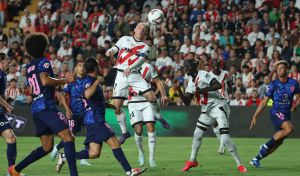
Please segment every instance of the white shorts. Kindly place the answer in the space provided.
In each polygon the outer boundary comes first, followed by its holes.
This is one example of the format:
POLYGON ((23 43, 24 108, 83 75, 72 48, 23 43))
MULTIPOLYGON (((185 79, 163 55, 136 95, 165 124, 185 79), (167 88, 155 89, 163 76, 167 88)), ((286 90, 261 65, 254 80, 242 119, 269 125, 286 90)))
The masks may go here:
POLYGON ((132 126, 133 128, 135 124, 140 123, 154 123, 156 122, 155 118, 155 114, 151 105, 149 102, 140 102, 138 103, 130 103, 128 104, 128 108, 130 116, 130 122, 132 126))
POLYGON ((206 113, 202 113, 198 119, 197 124, 196 126, 204 131, 215 122, 219 123, 218 124, 219 129, 229 129, 229 122, 230 110, 229 106, 226 102, 218 104, 214 107, 213 107, 208 111, 206 113))
POLYGON ((143 78, 139 73, 132 73, 128 76, 125 76, 123 72, 118 71, 117 74, 113 90, 113 98, 116 99, 127 99, 128 95, 128 91, 129 87, 131 87, 135 90, 141 95, 147 92, 152 90, 151 87, 143 78))

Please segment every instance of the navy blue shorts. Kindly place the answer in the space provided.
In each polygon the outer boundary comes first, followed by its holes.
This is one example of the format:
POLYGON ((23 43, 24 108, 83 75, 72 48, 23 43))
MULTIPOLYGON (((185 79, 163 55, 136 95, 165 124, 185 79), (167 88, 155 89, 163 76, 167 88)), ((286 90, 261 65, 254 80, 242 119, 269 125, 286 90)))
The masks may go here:
POLYGON ((78 115, 73 115, 71 120, 69 120, 69 125, 70 129, 75 136, 76 134, 76 133, 80 132, 82 128, 84 121, 84 116, 78 115))
POLYGON ((291 119, 291 114, 290 112, 286 112, 275 110, 271 110, 270 113, 270 119, 273 124, 275 128, 275 132, 276 131, 282 130, 281 129, 282 124, 286 121, 290 121, 291 119))
POLYGON ((2 114, 0 116, 0 134, 3 134, 1 133, 8 129, 12 129, 12 127, 9 121, 5 116, 6 115, 2 114))
POLYGON ((111 127, 104 121, 100 122, 97 122, 93 124, 85 125, 86 131, 86 139, 84 143, 86 145, 90 144, 88 143, 93 143, 102 144, 104 140, 105 143, 109 138, 110 138, 114 136, 114 133, 111 127))
POLYGON ((43 135, 57 134, 58 133, 66 129, 68 129, 68 121, 64 114, 60 112, 56 109, 46 109, 44 110, 33 114, 33 119, 36 130, 36 136, 39 137, 43 135))

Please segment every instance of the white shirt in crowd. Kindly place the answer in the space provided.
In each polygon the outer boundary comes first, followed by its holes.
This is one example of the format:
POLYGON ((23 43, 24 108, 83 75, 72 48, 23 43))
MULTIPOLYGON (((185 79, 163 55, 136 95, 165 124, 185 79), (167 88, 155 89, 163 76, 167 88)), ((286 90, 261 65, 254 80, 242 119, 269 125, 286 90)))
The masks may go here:
POLYGON ((157 58, 155 65, 155 67, 156 65, 158 69, 162 69, 160 68, 168 66, 173 66, 173 62, 171 58, 168 56, 164 57, 161 57, 157 58))
POLYGON ((72 52, 73 52, 72 48, 70 47, 66 49, 62 47, 61 46, 57 53, 57 55, 59 58, 63 58, 65 56, 72 56, 72 52))
POLYGON ((198 55, 203 55, 201 54, 205 53, 209 55, 211 54, 211 48, 208 46, 204 47, 204 48, 201 46, 197 48, 196 53, 198 55))
POLYGON ((243 99, 239 99, 241 100, 233 99, 235 100, 231 100, 229 104, 231 106, 246 106, 246 101, 243 99))
POLYGON ((104 36, 106 37, 102 36, 98 37, 97 42, 98 47, 104 47, 104 43, 106 40, 111 41, 111 37, 108 35, 104 36))
POLYGON ((190 52, 194 52, 195 53, 196 51, 196 47, 195 46, 191 44, 189 47, 185 44, 183 45, 182 45, 180 49, 180 53, 187 54, 190 52))
POLYGON ((1 50, 0 48, 0 53, 2 53, 7 54, 9 50, 8 48, 4 46, 1 50))
POLYGON ((268 47, 267 52, 267 57, 269 57, 270 61, 272 59, 272 55, 275 50, 279 51, 280 54, 282 50, 282 48, 278 46, 277 45, 275 49, 273 45, 272 45, 268 47))
POLYGON ((219 40, 220 38, 220 37, 219 33, 215 32, 213 34, 209 33, 204 36, 204 40, 206 40, 206 42, 210 43, 212 41, 219 40))
POLYGON ((30 14, 29 17, 23 16, 21 18, 20 23, 19 27, 20 25, 20 28, 22 28, 27 25, 26 22, 27 18, 30 18, 31 19, 31 23, 34 24, 34 20, 36 19, 36 14, 30 14))
POLYGON ((261 39, 263 42, 265 40, 265 36, 264 33, 260 32, 256 33, 255 32, 251 32, 250 35, 249 33, 247 38, 250 43, 250 44, 252 47, 255 43, 257 39, 261 39))

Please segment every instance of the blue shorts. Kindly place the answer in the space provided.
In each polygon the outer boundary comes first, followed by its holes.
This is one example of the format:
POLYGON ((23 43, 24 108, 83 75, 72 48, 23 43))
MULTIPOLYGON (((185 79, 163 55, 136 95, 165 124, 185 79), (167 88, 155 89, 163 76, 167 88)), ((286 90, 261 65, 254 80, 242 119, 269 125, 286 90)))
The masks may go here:
POLYGON ((73 121, 70 125, 70 121, 69 123, 69 127, 71 127, 71 130, 74 135, 79 132, 80 132, 84 122, 85 111, 84 113, 76 114, 72 116, 72 121, 73 121))
POLYGON ((43 135, 57 134, 58 133, 66 129, 68 129, 68 121, 64 114, 60 112, 56 109, 46 109, 34 114, 33 115, 33 119, 36 130, 36 136, 39 137, 43 135))
POLYGON ((276 131, 282 130, 281 129, 282 124, 286 121, 290 121, 291 119, 291 114, 290 112, 286 112, 272 109, 270 111, 270 119, 273 124, 275 128, 275 132, 276 131))
POLYGON ((100 121, 102 122, 97 122, 93 124, 85 125, 86 131, 86 139, 84 143, 86 145, 90 144, 88 143, 93 143, 102 144, 104 140, 105 143, 107 140, 115 135, 112 129, 105 121, 100 121))
POLYGON ((8 129, 13 129, 9 121, 5 116, 6 115, 2 114, 0 116, 0 134, 3 134, 1 133, 8 129))

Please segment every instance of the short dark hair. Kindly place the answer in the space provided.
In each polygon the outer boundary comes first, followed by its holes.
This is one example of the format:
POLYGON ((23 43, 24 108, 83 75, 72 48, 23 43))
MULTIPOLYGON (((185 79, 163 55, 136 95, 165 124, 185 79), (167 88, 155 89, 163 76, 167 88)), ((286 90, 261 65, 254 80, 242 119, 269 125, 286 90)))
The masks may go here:
POLYGON ((25 46, 26 50, 30 56, 34 57, 35 58, 40 58, 44 57, 45 52, 47 47, 49 43, 48 39, 46 35, 42 33, 31 33, 25 40, 25 46))
POLYGON ((98 62, 95 58, 91 57, 92 58, 88 58, 85 62, 85 67, 86 73, 91 73, 95 71, 99 68, 99 66, 98 62))
POLYGON ((0 53, 0 62, 1 62, 6 59, 8 58, 7 54, 3 53, 0 53))

